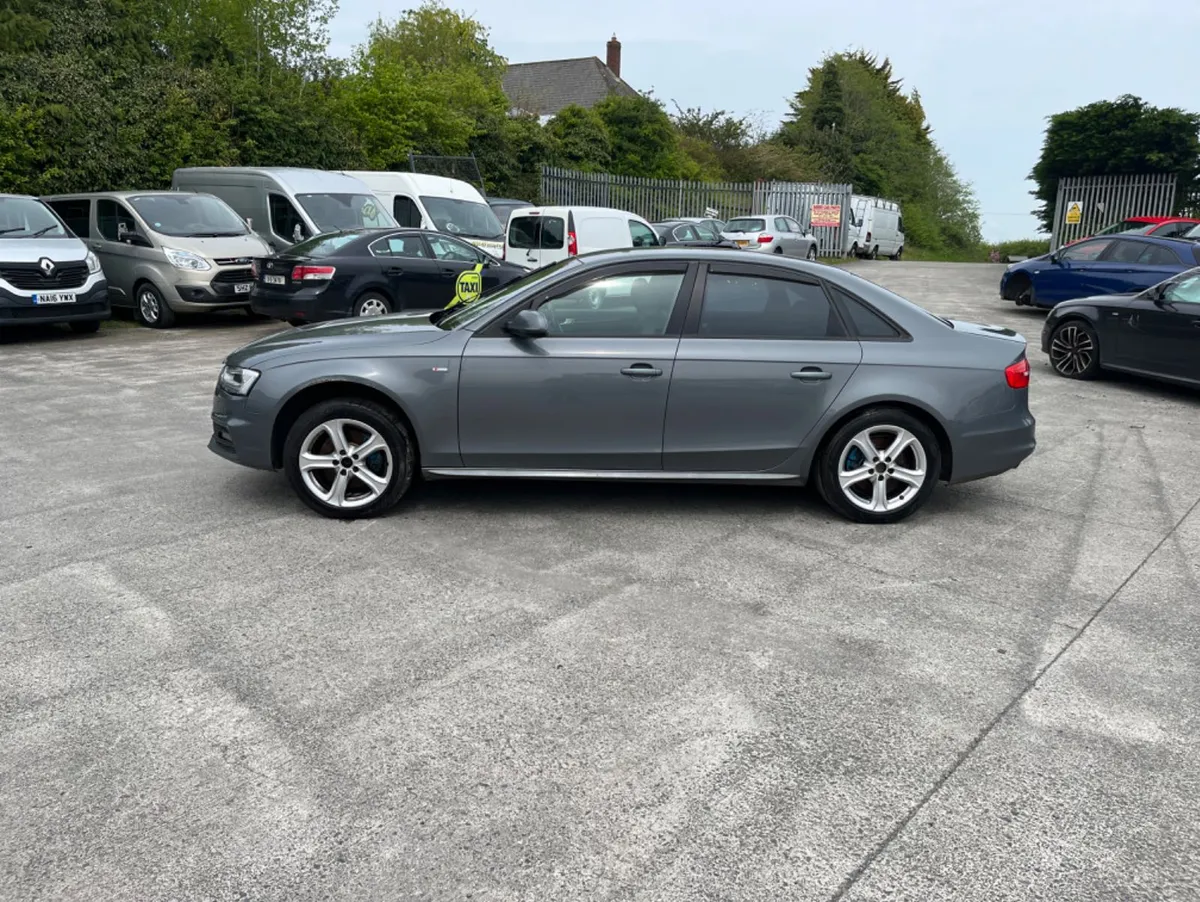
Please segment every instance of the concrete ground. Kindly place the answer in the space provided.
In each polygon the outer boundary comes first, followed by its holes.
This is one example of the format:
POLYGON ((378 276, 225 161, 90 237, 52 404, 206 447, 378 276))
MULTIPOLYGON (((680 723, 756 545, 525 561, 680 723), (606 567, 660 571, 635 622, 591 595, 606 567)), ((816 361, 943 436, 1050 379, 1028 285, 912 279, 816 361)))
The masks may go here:
POLYGON ((0 426, 7 462, 0 492, 0 898, 5 900, 915 900, 1194 900, 1200 897, 1200 486, 1192 460, 1200 439, 1200 395, 1124 378, 1083 385, 1054 377, 1036 344, 1042 317, 997 299, 999 267, 874 262, 857 270, 939 312, 1015 326, 1029 337, 1040 448, 1024 467, 996 479, 939 491, 925 511, 903 525, 877 529, 842 523, 804 493, 778 489, 431 483, 395 516, 350 526, 309 515, 279 476, 241 470, 206 451, 212 386, 223 354, 270 328, 230 318, 162 333, 129 327, 84 337, 47 332, 0 344, 0 426))

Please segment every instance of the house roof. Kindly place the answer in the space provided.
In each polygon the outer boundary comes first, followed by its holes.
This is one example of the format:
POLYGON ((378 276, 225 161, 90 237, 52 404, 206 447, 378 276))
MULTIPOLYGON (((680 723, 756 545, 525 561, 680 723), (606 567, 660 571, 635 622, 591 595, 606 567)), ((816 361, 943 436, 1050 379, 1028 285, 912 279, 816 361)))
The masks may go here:
POLYGON ((589 108, 612 94, 636 96, 637 92, 614 73, 596 56, 582 58, 515 64, 509 64, 503 80, 503 88, 513 109, 544 116, 553 115, 569 105, 576 105, 589 108))

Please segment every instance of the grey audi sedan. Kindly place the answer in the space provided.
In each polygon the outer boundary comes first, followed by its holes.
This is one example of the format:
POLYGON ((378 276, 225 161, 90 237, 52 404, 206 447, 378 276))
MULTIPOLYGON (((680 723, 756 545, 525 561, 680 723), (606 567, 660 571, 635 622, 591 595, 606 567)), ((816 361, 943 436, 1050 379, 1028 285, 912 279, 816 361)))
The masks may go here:
POLYGON ((262 470, 283 470, 301 500, 329 518, 362 518, 386 512, 403 498, 417 476, 813 484, 838 513, 864 523, 889 523, 911 515, 927 501, 937 482, 962 483, 1014 469, 1035 450, 1035 421, 1028 408, 1029 367, 1025 339, 1010 329, 946 320, 864 279, 834 267, 777 257, 749 259, 741 250, 666 248, 598 252, 547 266, 474 303, 437 312, 336 321, 289 330, 257 340, 228 356, 220 373, 213 402, 211 450, 232 461, 262 470))

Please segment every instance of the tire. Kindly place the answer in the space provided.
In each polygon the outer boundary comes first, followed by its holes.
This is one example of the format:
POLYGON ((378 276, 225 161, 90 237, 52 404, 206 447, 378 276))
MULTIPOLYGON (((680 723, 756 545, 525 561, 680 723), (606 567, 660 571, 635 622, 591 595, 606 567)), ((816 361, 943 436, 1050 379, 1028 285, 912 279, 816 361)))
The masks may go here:
POLYGON ((854 243, 851 248, 849 252, 849 257, 852 259, 859 257, 859 249, 857 243, 854 243))
POLYGON ((299 327, 307 325, 309 321, 305 320, 296 318, 286 319, 287 324, 293 327, 299 327))
POLYGON ((142 282, 135 288, 135 314, 137 321, 143 325, 153 328, 165 329, 174 326, 176 321, 176 314, 163 299, 161 295, 153 285, 147 282, 142 282))
POLYGON ((815 262, 818 257, 816 245, 812 245, 807 253, 806 258, 807 260, 815 262))
POLYGON ((88 321, 77 321, 69 323, 70 331, 76 334, 92 334, 98 332, 101 324, 99 320, 92 320, 88 321))
POLYGON ((781 247, 776 247, 774 253, 778 255, 783 255, 784 253, 783 248, 781 247))
POLYGON ((391 305, 387 298, 376 292, 366 292, 355 301, 352 315, 356 317, 383 315, 391 313, 391 305))
POLYGON ((872 260, 877 260, 879 255, 879 251, 878 246, 874 246, 869 253, 868 258, 872 260))
POLYGON ((894 261, 901 261, 903 252, 903 246, 897 249, 895 254, 890 256, 890 259, 894 261))
POLYGON ((406 427, 395 415, 377 403, 347 398, 321 402, 303 413, 289 430, 284 447, 284 467, 288 481, 299 498, 311 509, 329 518, 349 520, 375 517, 393 508, 410 488, 414 477, 415 444, 406 427), (328 461, 328 465, 301 468, 301 453, 307 453, 328 461), (370 436, 379 443, 360 460, 354 456, 370 436), (340 446, 342 461, 351 460, 351 467, 340 466, 334 453, 340 446), (366 473, 375 477, 370 481, 355 473, 366 473), (342 500, 337 500, 339 487, 342 500))
POLYGON ((1051 365, 1056 374, 1070 379, 1091 380, 1098 376, 1100 369, 1100 351, 1098 337, 1093 327, 1081 318, 1067 319, 1056 326, 1050 338, 1049 356, 1051 365))
POLYGON ((882 407, 866 410, 841 427, 825 441, 814 464, 814 477, 820 495, 833 510, 851 521, 872 524, 885 524, 898 522, 912 515, 927 502, 940 476, 942 449, 932 430, 920 419, 901 409, 882 407), (889 460, 884 454, 899 439, 907 442, 896 458, 889 460), (843 483, 843 478, 852 474, 858 477, 843 483), (906 474, 902 477, 895 475, 899 470, 906 474))
POLYGON ((244 311, 248 319, 252 322, 266 322, 272 318, 268 315, 257 313, 250 307, 245 307, 244 311))

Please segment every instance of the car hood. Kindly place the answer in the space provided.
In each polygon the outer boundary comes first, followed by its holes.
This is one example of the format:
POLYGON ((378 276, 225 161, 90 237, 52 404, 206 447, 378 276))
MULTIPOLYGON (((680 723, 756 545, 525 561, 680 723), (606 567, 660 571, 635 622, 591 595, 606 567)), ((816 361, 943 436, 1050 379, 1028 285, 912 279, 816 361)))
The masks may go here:
POLYGON ((48 258, 55 262, 71 262, 84 260, 88 250, 79 238, 10 238, 0 237, 0 260, 9 263, 36 263, 43 258, 48 258))
POLYGON ((955 331, 960 333, 981 336, 1023 344, 1027 344, 1024 336, 1013 330, 1003 326, 956 320, 949 320, 955 331))
POLYGON ((256 234, 207 238, 195 237, 182 237, 157 234, 158 241, 162 246, 196 253, 210 259, 249 258, 267 256, 271 254, 269 246, 256 234))
POLYGON ((429 312, 344 319, 303 326, 278 332, 253 341, 230 354, 226 361, 229 365, 248 366, 276 365, 301 359, 323 359, 351 356, 369 356, 382 352, 389 356, 405 353, 404 349, 435 342, 451 334, 430 323, 429 312))

